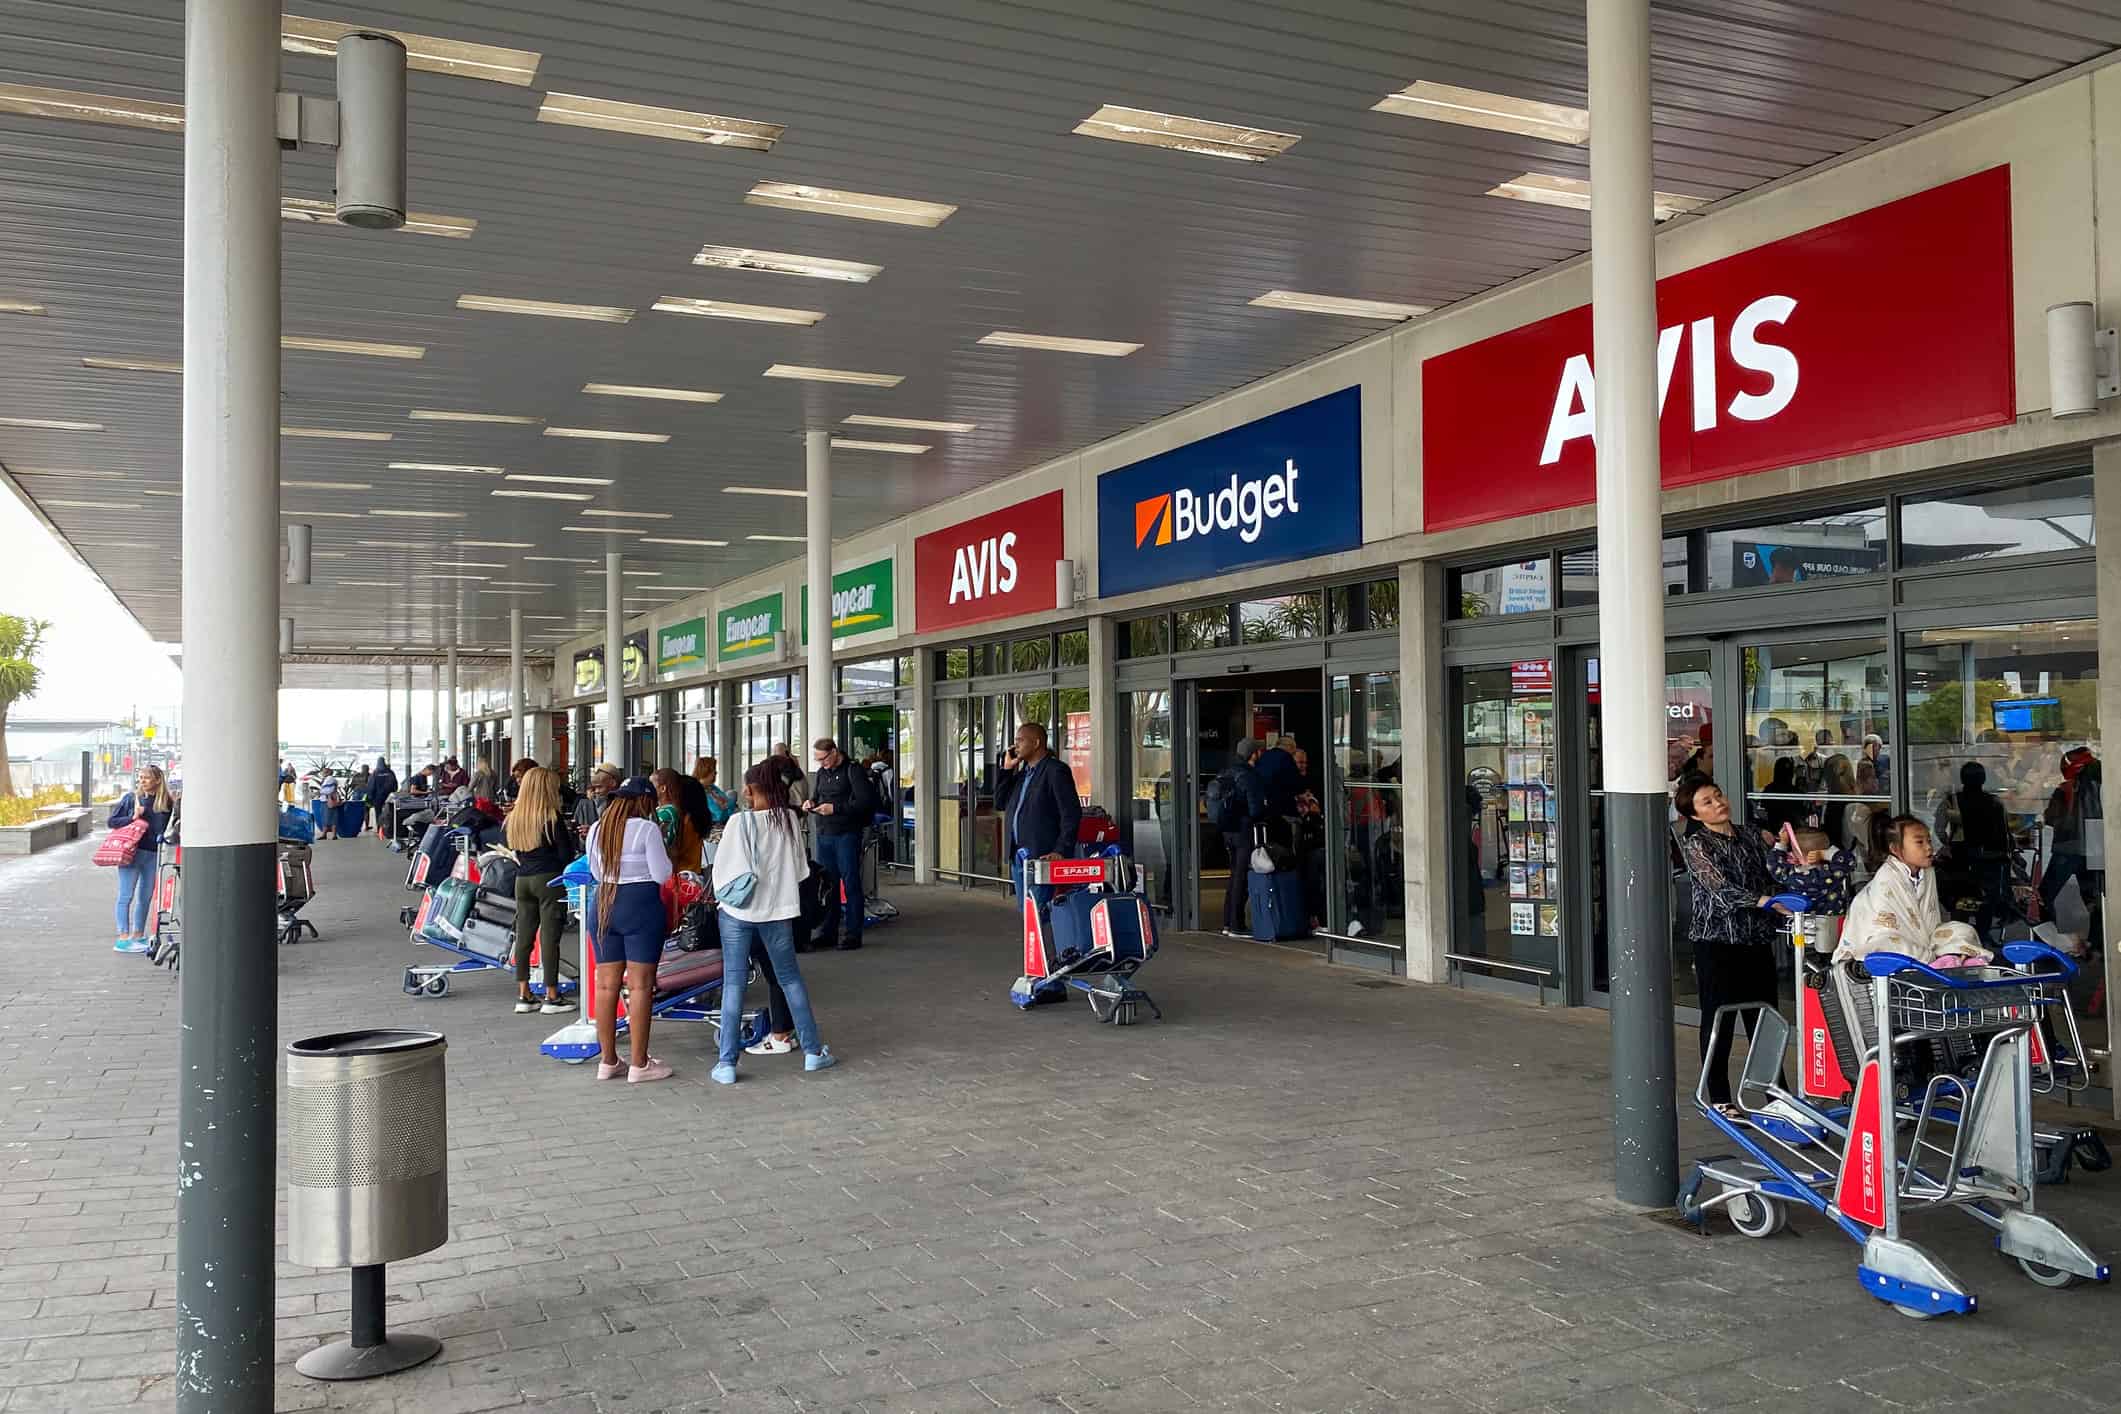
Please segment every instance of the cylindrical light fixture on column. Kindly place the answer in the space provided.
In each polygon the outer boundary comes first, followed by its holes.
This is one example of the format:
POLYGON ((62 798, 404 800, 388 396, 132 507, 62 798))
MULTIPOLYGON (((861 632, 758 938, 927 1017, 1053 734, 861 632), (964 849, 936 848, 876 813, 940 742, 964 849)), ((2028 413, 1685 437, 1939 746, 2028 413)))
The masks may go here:
POLYGON ((286 582, 291 585, 307 586, 312 582, 312 528, 309 524, 297 524, 287 525, 288 558, 286 572, 286 582))

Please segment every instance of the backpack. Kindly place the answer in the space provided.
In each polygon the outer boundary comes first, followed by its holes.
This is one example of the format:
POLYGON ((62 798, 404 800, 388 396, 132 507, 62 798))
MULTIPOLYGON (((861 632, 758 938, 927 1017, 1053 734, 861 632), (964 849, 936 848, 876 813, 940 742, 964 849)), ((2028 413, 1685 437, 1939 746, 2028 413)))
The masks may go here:
POLYGON ((1227 769, 1211 781, 1206 792, 1206 810, 1220 832, 1229 833, 1240 831, 1245 825, 1243 794, 1238 784, 1234 767, 1227 769))

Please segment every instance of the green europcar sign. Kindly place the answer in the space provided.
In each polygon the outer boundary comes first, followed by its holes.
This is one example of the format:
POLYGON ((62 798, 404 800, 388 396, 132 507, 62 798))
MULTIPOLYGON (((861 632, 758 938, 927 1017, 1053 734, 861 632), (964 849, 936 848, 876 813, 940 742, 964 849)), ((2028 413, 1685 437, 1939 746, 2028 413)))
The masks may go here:
MULTIPOLYGON (((887 557, 835 574, 832 583, 832 635, 835 640, 892 628, 895 621, 895 561, 887 557)), ((802 591, 802 642, 808 643, 809 616, 808 584, 802 591)))
POLYGON ((721 611, 717 655, 718 661, 726 662, 771 653, 776 635, 782 630, 783 594, 776 592, 721 611))
POLYGON ((708 663, 706 619, 694 618, 659 628, 657 639, 656 670, 658 678, 666 678, 703 667, 708 663))

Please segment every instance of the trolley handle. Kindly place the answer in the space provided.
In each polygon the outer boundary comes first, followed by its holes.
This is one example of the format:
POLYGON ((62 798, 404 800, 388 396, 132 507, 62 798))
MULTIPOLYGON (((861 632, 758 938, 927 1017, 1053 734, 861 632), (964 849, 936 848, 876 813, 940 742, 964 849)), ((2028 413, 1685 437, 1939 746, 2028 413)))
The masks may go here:
POLYGON ((1940 970, 1905 954, 1883 951, 1866 954, 1862 960, 1863 970, 1872 977, 1892 977, 1912 973, 1925 982, 1957 990, 1977 990, 2003 988, 2025 988, 2031 979, 2020 976, 1980 979, 1968 976, 1958 970, 1940 970))
POLYGON ((1770 897, 1765 906, 1770 909, 1778 907, 1789 914, 1802 914, 1810 911, 1810 902, 1804 895, 1793 893, 1782 893, 1770 897))
POLYGON ((2078 963, 2067 954, 2043 942, 2030 940, 2007 943, 2001 949, 2002 957, 2015 965, 2029 968, 2041 962, 2052 962, 2056 966, 2058 975, 2065 979, 2074 977, 2078 971, 2078 963))

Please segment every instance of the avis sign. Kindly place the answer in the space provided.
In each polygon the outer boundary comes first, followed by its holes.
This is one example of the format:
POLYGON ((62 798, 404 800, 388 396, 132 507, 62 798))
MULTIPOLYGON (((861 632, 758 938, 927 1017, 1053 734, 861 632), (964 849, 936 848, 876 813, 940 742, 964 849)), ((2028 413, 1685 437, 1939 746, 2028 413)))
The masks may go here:
MULTIPOLYGON (((1662 483, 1673 488, 2006 424, 2015 417, 2009 170, 2000 166, 1658 281, 1657 371, 1662 483)), ((1595 498, 1595 377, 1590 306, 1585 306, 1425 360, 1422 370, 1423 528, 1433 531, 1591 503, 1595 498)))
POLYGON ((1104 596, 1152 588, 1254 565, 1269 564, 1354 548, 1361 544, 1361 390, 1353 386, 1105 474, 1098 480, 1099 590, 1104 596))
POLYGON ((919 537, 915 542, 916 627, 922 630, 967 625, 1057 607, 1055 564, 1065 556, 1064 492, 1054 491, 1008 508, 919 537))

